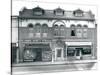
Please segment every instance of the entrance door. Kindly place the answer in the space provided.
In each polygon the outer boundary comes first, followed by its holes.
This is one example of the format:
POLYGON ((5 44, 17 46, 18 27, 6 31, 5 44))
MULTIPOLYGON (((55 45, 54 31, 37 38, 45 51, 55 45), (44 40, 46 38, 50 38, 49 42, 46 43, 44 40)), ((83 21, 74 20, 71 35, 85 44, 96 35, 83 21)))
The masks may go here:
POLYGON ((80 59, 81 57, 81 53, 83 49, 84 48, 76 48, 76 54, 75 54, 77 59, 80 59))
POLYGON ((55 56, 55 59, 61 61, 59 60, 63 60, 63 48, 57 48, 55 54, 56 58, 55 56))
POLYGON ((40 48, 35 48, 37 56, 36 54, 36 58, 35 61, 42 61, 42 49, 40 48))

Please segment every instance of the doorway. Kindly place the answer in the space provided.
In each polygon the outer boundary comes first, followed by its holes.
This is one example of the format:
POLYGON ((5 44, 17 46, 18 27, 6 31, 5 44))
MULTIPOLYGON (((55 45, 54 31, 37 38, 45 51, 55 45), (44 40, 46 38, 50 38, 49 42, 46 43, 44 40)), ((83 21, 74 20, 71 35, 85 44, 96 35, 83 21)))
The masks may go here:
POLYGON ((55 57, 55 59, 59 61, 63 60, 63 48, 56 48, 55 57))

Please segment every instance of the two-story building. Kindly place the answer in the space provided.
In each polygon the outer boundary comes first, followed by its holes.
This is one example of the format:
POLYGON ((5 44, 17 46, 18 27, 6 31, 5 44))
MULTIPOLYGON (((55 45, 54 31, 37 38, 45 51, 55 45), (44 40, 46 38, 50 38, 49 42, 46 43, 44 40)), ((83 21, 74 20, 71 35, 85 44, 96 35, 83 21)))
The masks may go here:
MULTIPOLYGON (((19 11, 19 15, 17 16, 12 16, 12 42, 13 44, 13 39, 17 39, 16 43, 18 44, 18 48, 15 54, 17 56, 15 57, 18 63, 23 62, 45 62, 50 62, 63 61, 67 61, 65 62, 72 60, 74 61, 79 60, 95 60, 97 57, 97 25, 95 21, 95 18, 94 13, 93 15, 91 11, 84 11, 80 9, 79 9, 72 11, 67 11, 63 9, 59 8, 52 10, 46 10, 39 7, 34 7, 36 8, 30 9, 24 8, 23 10, 19 11), (18 38, 14 38, 15 35, 18 38), (15 31, 16 33, 13 32, 15 31)), ((13 53, 13 48, 12 51, 13 53)))

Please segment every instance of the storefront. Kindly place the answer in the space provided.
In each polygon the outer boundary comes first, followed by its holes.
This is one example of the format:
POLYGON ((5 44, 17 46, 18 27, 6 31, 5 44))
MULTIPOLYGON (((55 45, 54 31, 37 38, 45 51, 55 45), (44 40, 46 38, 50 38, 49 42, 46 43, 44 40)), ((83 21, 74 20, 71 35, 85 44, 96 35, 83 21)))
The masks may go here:
POLYGON ((27 61, 35 62, 42 61, 51 61, 52 59, 52 50, 50 48, 49 44, 25 44, 23 56, 24 62, 27 61))
POLYGON ((67 56, 67 59, 70 60, 79 60, 88 59, 86 58, 91 59, 89 57, 93 56, 92 55, 92 43, 90 42, 66 42, 67 48, 67 52, 66 50, 67 54, 66 52, 67 56))

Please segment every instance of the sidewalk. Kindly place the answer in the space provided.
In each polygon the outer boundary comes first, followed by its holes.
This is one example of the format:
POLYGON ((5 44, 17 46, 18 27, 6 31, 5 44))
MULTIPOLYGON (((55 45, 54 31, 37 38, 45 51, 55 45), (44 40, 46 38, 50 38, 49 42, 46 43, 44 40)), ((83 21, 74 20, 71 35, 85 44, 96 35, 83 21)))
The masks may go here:
POLYGON ((61 65, 66 64, 79 64, 84 63, 82 64, 87 63, 97 63, 97 60, 75 60, 73 61, 59 61, 51 62, 53 61, 49 62, 26 62, 20 63, 12 64, 12 67, 16 67, 29 66, 38 66, 51 65, 57 65, 61 64, 59 65, 63 64, 61 65))

